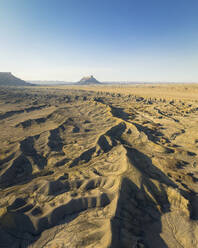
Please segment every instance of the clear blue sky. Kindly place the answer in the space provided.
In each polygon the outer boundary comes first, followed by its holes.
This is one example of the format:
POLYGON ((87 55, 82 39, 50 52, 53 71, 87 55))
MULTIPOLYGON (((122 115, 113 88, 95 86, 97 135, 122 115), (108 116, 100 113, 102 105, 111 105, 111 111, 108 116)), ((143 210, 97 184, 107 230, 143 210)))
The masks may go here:
POLYGON ((0 71, 11 71, 16 75, 24 79, 29 79, 77 81, 83 76, 93 74, 98 80, 105 81, 115 80, 130 81, 159 81, 198 82, 198 0, 193 0, 0 0, 0 71))

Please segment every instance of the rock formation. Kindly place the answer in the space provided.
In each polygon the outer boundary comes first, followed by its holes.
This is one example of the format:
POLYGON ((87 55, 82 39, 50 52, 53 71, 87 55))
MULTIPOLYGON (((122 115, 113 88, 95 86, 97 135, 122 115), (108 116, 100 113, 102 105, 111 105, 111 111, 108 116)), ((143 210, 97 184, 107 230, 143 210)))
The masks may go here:
POLYGON ((91 75, 91 76, 84 77, 76 84, 83 85, 98 84, 102 84, 97 80, 91 75))
POLYGON ((0 86, 29 86, 32 84, 25 82, 25 81, 18 78, 11 74, 13 73, 9 72, 0 72, 0 86))

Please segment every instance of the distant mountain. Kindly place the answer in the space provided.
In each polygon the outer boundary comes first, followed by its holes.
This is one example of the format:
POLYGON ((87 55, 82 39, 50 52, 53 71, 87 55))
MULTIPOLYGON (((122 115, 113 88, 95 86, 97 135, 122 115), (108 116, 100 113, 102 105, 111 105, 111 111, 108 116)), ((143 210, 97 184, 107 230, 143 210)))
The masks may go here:
POLYGON ((27 82, 38 85, 48 85, 46 86, 51 85, 72 85, 76 83, 72 82, 60 81, 48 80, 28 80, 27 82))
POLYGON ((0 86, 30 86, 34 84, 27 83, 26 81, 25 81, 18 78, 11 74, 13 73, 10 72, 0 72, 0 86))
POLYGON ((76 83, 79 85, 85 85, 96 84, 100 84, 102 83, 97 80, 91 75, 91 76, 84 77, 78 82, 76 83))

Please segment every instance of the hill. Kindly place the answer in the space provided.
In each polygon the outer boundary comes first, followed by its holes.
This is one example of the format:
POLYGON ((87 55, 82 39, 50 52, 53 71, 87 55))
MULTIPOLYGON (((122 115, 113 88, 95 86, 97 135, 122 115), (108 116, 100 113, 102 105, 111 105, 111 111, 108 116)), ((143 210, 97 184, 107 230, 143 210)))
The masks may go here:
POLYGON ((11 74, 13 73, 10 72, 0 72, 0 86, 30 86, 34 84, 27 83, 26 81, 25 81, 18 78, 11 74))
POLYGON ((97 80, 91 75, 91 76, 84 77, 78 82, 76 83, 79 85, 85 85, 96 84, 100 84, 102 83, 97 80))

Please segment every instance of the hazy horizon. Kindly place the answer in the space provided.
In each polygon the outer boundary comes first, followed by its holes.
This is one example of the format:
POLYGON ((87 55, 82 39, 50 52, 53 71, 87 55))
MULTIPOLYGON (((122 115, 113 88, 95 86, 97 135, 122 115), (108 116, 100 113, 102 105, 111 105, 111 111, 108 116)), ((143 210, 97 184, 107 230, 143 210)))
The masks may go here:
POLYGON ((76 1, 69 0, 65 1, 44 0, 26 1, 1 0, 0 5, 0 24, 1 38, 0 52, 1 56, 0 65, 1 71, 10 71, 15 75, 27 81, 34 80, 61 81, 76 82, 84 76, 92 74, 100 81, 161 82, 198 82, 198 52, 197 48, 198 42, 198 18, 197 14, 198 2, 194 0, 186 1, 182 0, 168 1, 153 0, 149 1, 126 0, 76 1))
MULTIPOLYGON (((130 80, 126 81, 118 80, 113 81, 109 81, 105 80, 107 81, 100 81, 101 83, 108 84, 114 83, 123 84, 172 84, 176 83, 177 84, 197 84, 198 82, 198 81, 190 82, 185 82, 179 81, 181 82, 167 81, 128 81, 130 80)), ((71 84, 77 83, 79 80, 78 81, 54 80, 25 80, 28 82, 38 84, 71 84)))

